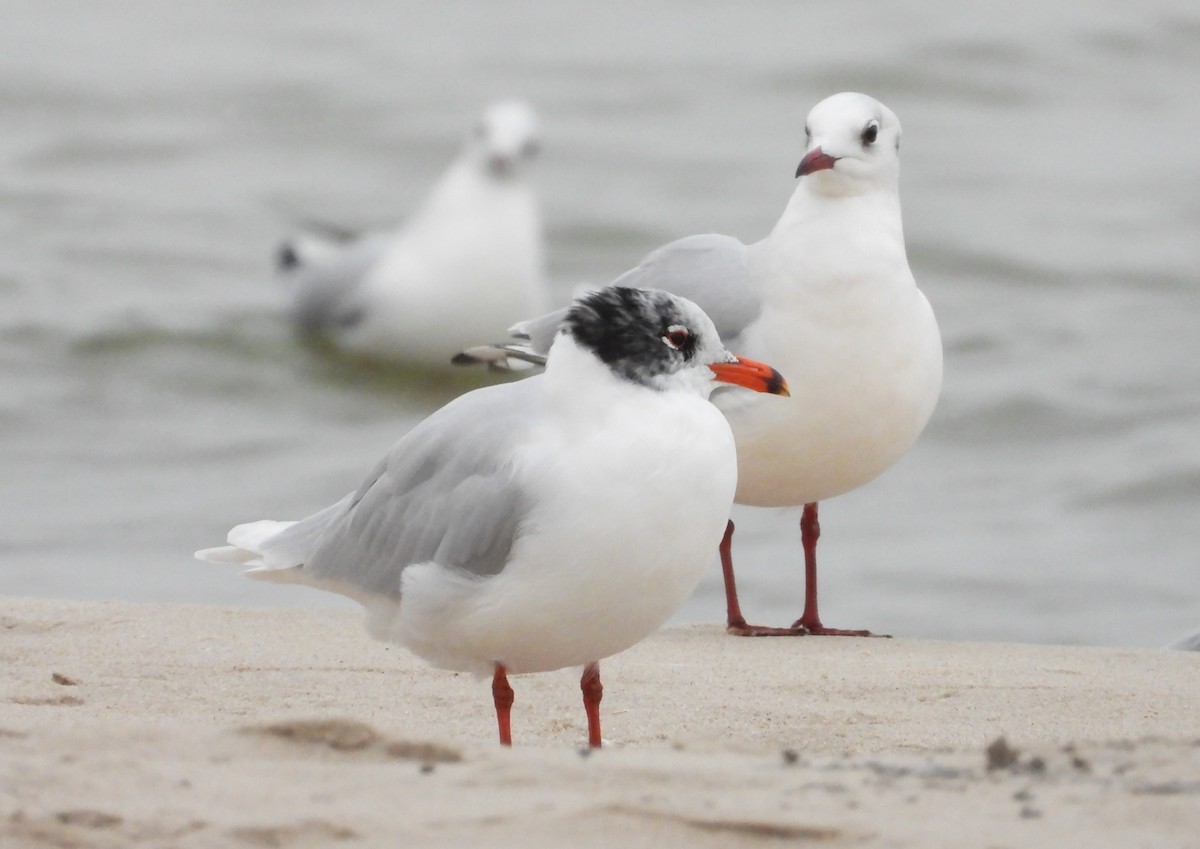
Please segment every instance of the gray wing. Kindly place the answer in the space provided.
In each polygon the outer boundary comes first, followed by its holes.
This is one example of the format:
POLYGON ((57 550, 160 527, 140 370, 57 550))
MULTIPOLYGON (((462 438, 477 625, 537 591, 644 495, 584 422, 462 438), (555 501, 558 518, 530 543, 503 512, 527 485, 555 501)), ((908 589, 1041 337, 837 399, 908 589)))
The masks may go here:
POLYGON ((280 274, 291 287, 295 320, 302 332, 314 334, 333 332, 352 326, 362 319, 363 313, 357 294, 364 277, 386 251, 391 237, 383 233, 362 235, 356 238, 311 234, 296 238, 280 248, 280 274))
MULTIPOLYGON (((648 254, 639 265, 616 278, 611 285, 661 289, 693 301, 710 316, 726 348, 737 351, 742 347, 741 333, 761 314, 761 298, 752 288, 747 265, 747 246, 735 238, 714 233, 687 237, 667 244, 648 254)), ((457 365, 486 364, 492 369, 509 370, 516 368, 514 361, 542 364, 566 313, 565 308, 510 327, 515 343, 478 346, 460 352, 451 360, 457 365)))
POLYGON ((747 246, 736 238, 717 234, 704 234, 686 237, 667 244, 648 254, 639 265, 614 280, 613 285, 661 289, 693 301, 708 314, 727 348, 736 349, 736 339, 761 314, 761 299, 751 284, 747 263, 747 246))
POLYGON ((542 380, 534 379, 476 390, 455 400, 425 420, 397 443, 357 491, 332 507, 288 528, 271 541, 272 548, 285 549, 291 539, 319 537, 319 543, 301 566, 306 581, 398 598, 401 573, 407 566, 430 561, 481 576, 495 575, 503 569, 528 509, 529 499, 514 470, 512 454, 540 405, 542 380))

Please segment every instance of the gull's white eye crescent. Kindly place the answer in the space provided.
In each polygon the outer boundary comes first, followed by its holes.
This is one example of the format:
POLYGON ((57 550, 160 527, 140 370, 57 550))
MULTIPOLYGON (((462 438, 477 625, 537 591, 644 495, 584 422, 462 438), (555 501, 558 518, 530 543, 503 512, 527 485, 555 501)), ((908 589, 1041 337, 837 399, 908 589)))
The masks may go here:
POLYGON ((690 338, 690 332, 686 327, 678 325, 673 325, 668 328, 667 332, 662 338, 665 344, 674 350, 682 350, 687 344, 690 338))

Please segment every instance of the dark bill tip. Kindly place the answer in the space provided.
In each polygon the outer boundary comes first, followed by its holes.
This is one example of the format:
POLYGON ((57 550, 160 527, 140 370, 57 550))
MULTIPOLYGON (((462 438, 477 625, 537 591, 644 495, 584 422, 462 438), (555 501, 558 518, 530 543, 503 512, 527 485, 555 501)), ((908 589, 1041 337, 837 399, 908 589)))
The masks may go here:
POLYGON ((786 381, 780 373, 769 365, 751 359, 739 357, 735 362, 713 364, 709 367, 715 374, 718 381, 729 383, 760 392, 785 396, 790 396, 786 381))

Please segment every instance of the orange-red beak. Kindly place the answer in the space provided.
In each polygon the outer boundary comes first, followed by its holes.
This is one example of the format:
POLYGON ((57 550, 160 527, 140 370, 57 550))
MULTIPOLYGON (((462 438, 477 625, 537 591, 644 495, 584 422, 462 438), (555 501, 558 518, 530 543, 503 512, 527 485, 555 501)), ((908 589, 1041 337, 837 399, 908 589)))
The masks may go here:
POLYGON ((756 391, 785 396, 790 396, 786 381, 778 371, 768 365, 751 359, 739 357, 734 362, 710 364, 710 368, 716 375, 717 380, 747 388, 756 391))
POLYGON ((838 158, 827 154, 818 146, 806 154, 800 162, 796 172, 796 178, 822 170, 832 169, 838 158))

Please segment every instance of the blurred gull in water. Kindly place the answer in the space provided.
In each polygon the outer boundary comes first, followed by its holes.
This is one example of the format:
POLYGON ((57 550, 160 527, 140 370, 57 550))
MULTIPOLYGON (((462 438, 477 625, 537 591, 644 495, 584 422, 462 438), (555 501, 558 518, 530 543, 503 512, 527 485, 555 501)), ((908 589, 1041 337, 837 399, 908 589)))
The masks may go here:
MULTIPOLYGON (((659 248, 615 283, 668 290, 693 300, 711 316, 726 346, 778 365, 793 385, 793 398, 768 405, 746 392, 725 389, 713 398, 729 418, 738 444, 738 503, 775 507, 805 505, 800 525, 805 554, 806 602, 803 614, 789 629, 747 625, 738 606, 731 559, 732 521, 721 546, 731 632, 745 635, 868 634, 825 627, 818 614, 816 580, 817 501, 845 493, 873 479, 898 460, 915 441, 933 412, 942 382, 942 350, 937 322, 907 263, 898 189, 900 124, 892 110, 865 94, 841 93, 819 103, 808 113, 806 150, 795 175, 801 180, 769 237, 748 247, 732 236, 694 235, 659 248)), ((529 345, 472 348, 455 357, 458 363, 482 361, 498 368, 546 349, 562 312, 519 324, 512 330, 529 345)))
POLYGON ((290 288, 295 319, 302 334, 330 342, 341 351, 365 357, 440 366, 467 342, 500 334, 509 324, 549 307, 544 277, 543 236, 537 199, 525 172, 538 151, 537 120, 531 107, 520 101, 504 101, 488 106, 457 159, 441 177, 416 213, 398 229, 355 236, 332 228, 300 234, 281 246, 278 259, 280 273, 290 288))
POLYGON ((247 565, 250 577, 312 586, 348 595, 368 608, 368 630, 380 639, 398 642, 437 666, 491 675, 501 743, 511 744, 509 673, 530 673, 580 665, 591 747, 601 745, 599 660, 624 650, 658 628, 695 588, 720 537, 733 499, 737 469, 730 426, 708 399, 718 380, 766 392, 787 393, 780 375, 762 364, 736 358, 722 344, 712 323, 694 304, 666 293, 611 286, 571 307, 542 375, 461 395, 415 428, 379 463, 357 492, 300 522, 261 521, 237 526, 227 535, 231 545, 197 552, 199 559, 247 565))

